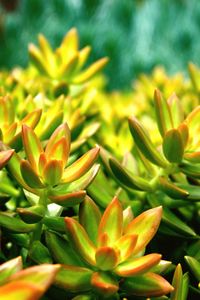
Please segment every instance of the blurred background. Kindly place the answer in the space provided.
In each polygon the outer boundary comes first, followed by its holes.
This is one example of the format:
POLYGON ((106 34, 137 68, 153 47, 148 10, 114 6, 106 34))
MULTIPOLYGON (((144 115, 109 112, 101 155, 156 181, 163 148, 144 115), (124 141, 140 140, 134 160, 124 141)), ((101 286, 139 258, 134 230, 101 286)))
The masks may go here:
POLYGON ((77 27, 80 38, 80 46, 91 45, 93 50, 89 62, 104 56, 110 57, 110 61, 104 72, 108 78, 108 89, 129 89, 133 80, 141 72, 149 73, 157 65, 164 65, 169 75, 181 71, 186 72, 188 62, 191 61, 200 66, 200 1, 196 0, 107 0, 50 0, 46 1, 38 0, 0 0, 0 68, 9 69, 19 65, 25 67, 28 62, 28 43, 32 42, 37 44, 37 33, 43 33, 48 39, 53 47, 57 47, 65 34, 71 27, 77 27))

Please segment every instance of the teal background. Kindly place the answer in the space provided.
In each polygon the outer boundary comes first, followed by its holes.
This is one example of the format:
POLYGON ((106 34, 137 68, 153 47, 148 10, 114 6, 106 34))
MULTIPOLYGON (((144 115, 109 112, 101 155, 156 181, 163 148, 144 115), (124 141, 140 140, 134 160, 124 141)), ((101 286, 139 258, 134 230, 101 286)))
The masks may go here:
POLYGON ((146 0, 141 1, 127 0, 25 0, 19 1, 18 9, 10 14, 1 10, 0 56, 0 68, 12 68, 17 65, 26 66, 28 61, 28 54, 27 47, 29 42, 37 43, 37 35, 41 32, 47 37, 53 47, 58 46, 66 32, 72 27, 77 27, 80 37, 80 46, 91 45, 93 49, 90 62, 104 56, 110 56, 110 61, 105 71, 108 78, 108 89, 126 89, 131 87, 131 82, 140 72, 149 72, 157 65, 164 65, 168 73, 172 74, 178 71, 186 72, 188 60, 200 65, 200 0, 146 0))

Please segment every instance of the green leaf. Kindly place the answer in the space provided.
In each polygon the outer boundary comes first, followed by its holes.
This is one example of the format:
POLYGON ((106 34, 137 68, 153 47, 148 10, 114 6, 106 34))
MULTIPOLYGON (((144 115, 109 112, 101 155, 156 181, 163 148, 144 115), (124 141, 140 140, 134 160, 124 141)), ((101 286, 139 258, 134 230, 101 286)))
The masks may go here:
POLYGON ((101 213, 98 207, 90 197, 86 196, 83 202, 80 204, 79 209, 79 221, 82 226, 83 226, 92 242, 96 245, 97 241, 98 228, 101 218, 101 213))
POLYGON ((182 269, 180 264, 178 264, 175 271, 173 278, 172 285, 174 287, 174 291, 172 291, 170 298, 170 300, 181 300, 183 299, 182 296, 183 277, 182 269))
POLYGON ((184 113, 183 108, 181 104, 181 102, 175 93, 173 93, 167 101, 169 109, 172 114, 171 116, 173 120, 173 124, 175 128, 177 127, 183 122, 184 118, 184 113))
POLYGON ((72 181, 76 180, 81 177, 91 168, 98 156, 99 152, 99 147, 94 147, 96 148, 91 149, 71 165, 64 170, 62 181, 64 183, 72 182, 72 181))
POLYGON ((21 220, 12 216, 6 215, 5 213, 1 212, 0 213, 0 226, 4 227, 14 232, 24 233, 33 231, 35 229, 35 225, 31 224, 27 224, 25 223, 21 220))
POLYGON ((103 295, 103 297, 108 297, 113 295, 118 291, 119 287, 117 280, 110 274, 105 272, 94 272, 91 279, 91 284, 93 288, 99 294, 103 295))
POLYGON ((171 113, 170 108, 168 102, 164 99, 163 98, 159 90, 156 89, 154 93, 154 100, 156 116, 158 128, 160 132, 161 136, 163 136, 164 138, 165 133, 173 127, 173 125, 171 113))
MULTIPOLYGON (((45 154, 46 154, 48 158, 52 158, 50 156, 52 152, 55 148, 58 142, 64 137, 65 139, 65 141, 63 145, 65 149, 66 153, 65 154, 65 161, 67 161, 69 156, 70 149, 71 137, 70 130, 67 124, 68 123, 64 123, 62 124, 56 128, 56 129, 53 133, 48 141, 47 145, 45 149, 45 154)), ((63 142, 64 141, 59 142, 62 144, 63 142)))
POLYGON ((200 262, 196 259, 193 257, 189 256, 185 256, 184 258, 193 274, 196 278, 199 282, 200 280, 200 262))
POLYGON ((174 199, 187 199, 189 195, 189 193, 188 191, 181 188, 175 184, 171 182, 165 178, 164 177, 160 177, 159 179, 159 183, 161 190, 163 190, 166 194, 174 199))
POLYGON ((22 176, 27 185, 34 189, 41 189, 45 187, 45 186, 40 179, 39 175, 36 173, 28 161, 24 160, 22 160, 20 166, 22 176))
POLYGON ((123 228, 123 213, 121 204, 118 199, 115 196, 113 199, 104 212, 104 213, 101 219, 98 230, 98 239, 100 239, 102 234, 106 233, 109 237, 109 241, 110 241, 109 245, 111 246, 121 237, 123 228))
POLYGON ((119 259, 119 252, 117 252, 114 248, 106 246, 105 246, 97 249, 95 257, 96 259, 96 264, 99 269, 104 271, 108 271, 114 269, 118 263, 119 259))
POLYGON ((108 62, 108 58, 107 57, 103 57, 105 58, 100 59, 91 65, 85 70, 83 71, 73 78, 72 83, 75 84, 81 84, 87 81, 88 80, 98 72, 103 69, 108 62))
POLYGON ((86 194, 86 191, 82 190, 79 191, 62 195, 50 194, 49 193, 48 197, 52 202, 60 205, 64 207, 69 207, 74 206, 81 203, 85 198, 86 194))
POLYGON ((25 223, 32 224, 36 223, 40 221, 41 221, 45 214, 45 210, 43 206, 39 205, 34 205, 34 206, 26 208, 18 208, 17 211, 19 214, 21 218, 25 223))
POLYGON ((53 232, 47 231, 45 233, 46 244, 52 256, 56 263, 59 263, 69 265, 80 266, 84 266, 83 260, 82 262, 80 258, 80 257, 72 247, 69 241, 68 241, 57 234, 53 232))
POLYGON ((119 184, 123 187, 127 187, 131 189, 143 191, 151 191, 151 188, 148 182, 144 179, 136 175, 132 176, 132 175, 128 173, 128 171, 119 164, 116 160, 111 158, 110 160, 109 158, 109 164, 112 171, 119 184))
POLYGON ((5 150, 0 152, 0 170, 2 169, 11 158, 14 152, 14 150, 12 149, 8 150, 5 150))
POLYGON ((150 272, 143 275, 134 276, 129 278, 125 278, 125 279, 121 286, 121 289, 127 293, 125 294, 132 295, 148 297, 157 296, 155 297, 162 296, 166 294, 167 294, 173 290, 173 288, 164 278, 159 275, 150 272))
MULTIPOLYGON (((61 160, 52 159, 48 161, 44 167, 42 174, 44 180, 48 185, 53 186, 59 183, 62 177, 63 171, 63 161, 61 160)), ((52 157, 53 159, 53 156, 52 157)))
POLYGON ((74 266, 64 265, 63 264, 61 269, 57 275, 55 281, 55 285, 64 289, 71 292, 82 292, 87 291, 91 289, 91 285, 90 282, 92 275, 92 271, 86 268, 74 266))
POLYGON ((9 278, 12 274, 14 274, 19 271, 23 268, 22 259, 20 256, 19 257, 9 260, 6 262, 0 265, 0 285, 3 285, 9 278))
POLYGON ((30 250, 29 251, 29 256, 32 260, 38 264, 43 264, 47 263, 52 264, 53 262, 53 261, 49 252, 48 248, 43 245, 40 241, 34 241, 31 246, 30 250))
POLYGON ((149 270, 160 262, 161 256, 160 254, 152 253, 154 254, 149 254, 141 257, 130 259, 129 260, 122 263, 115 268, 114 271, 116 274, 122 277, 129 277, 142 274, 148 272, 149 270))
POLYGON ((27 158, 30 164, 35 171, 39 170, 38 169, 38 164, 40 155, 43 151, 42 145, 34 132, 31 128, 26 125, 23 125, 22 128, 22 136, 24 148, 27 158))
POLYGON ((155 208, 147 210, 138 216, 130 222, 125 230, 126 235, 127 234, 133 234, 138 235, 138 237, 136 245, 133 251, 133 254, 137 254, 139 251, 143 250, 156 233, 160 224, 161 219, 162 215, 162 207, 160 206, 155 208))
POLYGON ((168 160, 170 162, 175 163, 179 163, 183 160, 182 159, 184 152, 184 146, 182 138, 180 133, 179 130, 175 129, 170 129, 172 130, 167 131, 164 137, 163 142, 163 151, 165 156, 168 160))
POLYGON ((43 218, 43 222, 49 229, 64 233, 66 230, 64 219, 64 217, 54 217, 46 216, 43 218))
POLYGON ((163 168, 167 167, 168 164, 153 144, 149 137, 145 131, 142 126, 136 118, 132 117, 133 118, 129 118, 129 124, 130 130, 136 144, 139 149, 148 160, 157 165, 163 168))
POLYGON ((83 227, 75 220, 71 218, 65 216, 65 220, 67 235, 69 239, 69 240, 74 248, 81 256, 85 261, 92 265, 96 265, 95 259, 95 255, 96 249, 93 243, 92 243, 83 227))

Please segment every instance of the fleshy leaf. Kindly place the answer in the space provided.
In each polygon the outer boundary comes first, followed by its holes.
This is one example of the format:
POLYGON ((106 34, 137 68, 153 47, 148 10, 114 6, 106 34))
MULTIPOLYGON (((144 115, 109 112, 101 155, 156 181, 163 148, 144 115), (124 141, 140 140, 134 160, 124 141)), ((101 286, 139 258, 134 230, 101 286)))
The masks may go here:
POLYGON ((181 102, 174 92, 169 98, 167 101, 169 107, 172 114, 173 124, 175 128, 177 127, 183 122, 184 118, 184 113, 183 108, 181 104, 181 102))
POLYGON ((107 247, 102 247, 97 249, 95 257, 96 259, 96 264, 99 269, 105 271, 111 270, 115 268, 118 262, 119 258, 119 252, 114 249, 114 248, 106 246, 107 247))
POLYGON ((15 151, 11 149, 9 150, 5 150, 0 152, 0 170, 2 169, 11 158, 14 152, 15 151))
POLYGON ((0 213, 0 226, 4 227, 12 231, 21 233, 30 232, 34 230, 35 229, 35 225, 29 224, 24 223, 23 221, 18 218, 14 218, 13 216, 6 215, 5 213, 1 212, 0 213))
POLYGON ((105 210, 100 222, 98 232, 98 236, 100 237, 103 233, 107 233, 109 237, 110 245, 112 245, 121 237, 123 228, 123 213, 121 204, 118 199, 115 196, 112 201, 105 210))
POLYGON ((59 183, 61 179, 63 172, 63 161, 61 160, 52 159, 47 162, 43 170, 43 178, 46 183, 51 186, 53 186, 59 183))
POLYGON ((64 207, 67 207, 74 206, 82 202, 84 199, 86 195, 86 191, 82 190, 79 191, 70 193, 61 195, 53 195, 49 194, 48 196, 51 201, 64 207))
POLYGON ((30 250, 29 251, 29 256, 31 259, 32 260, 38 264, 43 264, 47 263, 48 264, 52 264, 53 262, 52 258, 49 251, 47 247, 43 245, 40 241, 34 241, 31 246, 30 250))
POLYGON ((28 207, 22 208, 18 208, 17 211, 19 214, 21 218, 24 222, 29 224, 33 224, 38 222, 44 217, 45 211, 44 207, 40 205, 35 205, 31 207, 26 208, 28 207))
POLYGON ((128 225, 124 232, 127 234, 134 234, 138 235, 138 237, 136 245, 133 251, 134 255, 140 251, 144 248, 146 247, 146 246, 153 237, 155 234, 159 226, 161 220, 162 214, 162 207, 160 206, 155 208, 147 210, 138 216, 130 223, 128 225))
POLYGON ((84 266, 84 264, 82 260, 81 262, 80 256, 74 250, 71 246, 70 242, 55 233, 50 231, 46 231, 45 233, 46 243, 48 248, 51 253, 52 256, 56 263, 67 264, 67 265, 84 266))
POLYGON ((83 226, 92 242, 95 244, 96 244, 97 240, 98 228, 101 218, 101 213, 98 207, 90 197, 86 196, 84 201, 80 204, 79 209, 79 221, 82 226, 83 226))
POLYGON ((22 263, 22 259, 19 255, 19 257, 12 259, 0 265, 0 285, 3 285, 11 275, 21 270, 23 266, 22 263))
POLYGON ((90 270, 86 268, 74 266, 64 265, 63 264, 61 269, 57 275, 55 281, 55 285, 64 289, 71 292, 81 292, 88 291, 91 287, 90 283, 91 277, 93 272, 90 270))
POLYGON ((200 262, 196 259, 194 257, 188 256, 183 257, 185 258, 185 260, 187 263, 190 269, 198 281, 200 281, 200 262))
POLYGON ((95 255, 96 249, 94 245, 90 240, 86 232, 82 226, 75 220, 71 218, 67 217, 66 216, 65 221, 67 231, 67 235, 69 239, 69 240, 78 253, 82 256, 85 261, 92 265, 95 265, 95 255))
POLYGON ((182 268, 180 264, 178 264, 175 271, 173 278, 172 284, 174 288, 174 289, 171 294, 170 300, 179 300, 183 299, 182 296, 182 291, 183 277, 182 268))
POLYGON ((5 284, 6 285, 0 287, 0 296, 1 300, 14 300, 18 299, 23 300, 39 300, 42 295, 45 291, 46 290, 43 290, 36 285, 29 282, 28 282, 14 281, 16 282, 12 282, 5 284))
POLYGON ((22 160, 20 165, 21 171, 22 176, 27 185, 28 185, 32 188, 40 189, 45 187, 44 186, 44 185, 40 179, 39 175, 36 173, 28 161, 24 160, 22 160))
POLYGON ((189 195, 188 191, 183 189, 179 187, 173 183, 169 181, 165 178, 164 177, 160 177, 159 179, 159 183, 162 190, 168 195, 174 199, 184 199, 188 197, 189 195))
POLYGON ((61 160, 63 162, 63 166, 65 166, 69 155, 69 146, 65 137, 63 137, 55 143, 51 148, 48 153, 47 157, 48 161, 49 159, 54 160, 61 160))
POLYGON ((43 151, 42 145, 34 132, 31 128, 26 125, 23 125, 22 128, 22 136, 24 148, 27 158, 30 163, 30 164, 35 171, 38 169, 38 164, 40 155, 43 151))
POLYGON ((48 142, 45 150, 45 154, 49 157, 49 155, 57 142, 63 137, 64 137, 66 141, 65 148, 67 149, 66 154, 65 160, 67 161, 69 155, 70 149, 71 136, 69 128, 67 124, 68 123, 64 123, 57 127, 57 128, 53 133, 50 138, 48 142))
POLYGON ((85 174, 92 166, 97 158, 99 151, 99 147, 94 147, 96 148, 91 149, 71 165, 64 170, 64 172, 62 182, 71 182, 79 178, 85 174))
POLYGON ((151 187, 150 186, 146 180, 136 175, 134 176, 128 173, 128 171, 124 168, 114 159, 110 158, 109 160, 109 164, 112 171, 119 184, 123 186, 127 187, 131 189, 146 191, 151 191, 151 187))
POLYGON ((156 89, 154 93, 154 99, 156 116, 158 128, 160 132, 161 136, 164 136, 166 132, 172 128, 173 126, 172 122, 172 118, 169 106, 167 101, 164 99, 163 98, 159 90, 156 89))
POLYGON ((136 118, 132 117, 133 118, 129 118, 129 124, 130 130, 136 144, 139 149, 148 160, 157 165, 164 168, 167 166, 167 162, 165 160, 157 150, 150 139, 145 131, 142 126, 136 118))
POLYGON ((98 293, 107 297, 110 296, 114 295, 118 290, 119 288, 118 283, 115 278, 110 275, 109 273, 101 272, 94 272, 91 279, 91 284, 92 286, 97 292, 98 293))
POLYGON ((19 125, 23 125, 24 124, 29 127, 33 129, 35 128, 39 121, 41 117, 42 113, 42 109, 38 109, 36 110, 35 110, 31 112, 27 115, 20 121, 19 125))
POLYGON ((100 59, 94 63, 81 73, 74 77, 72 83, 76 84, 80 84, 86 82, 88 80, 103 68, 107 64, 108 60, 109 59, 105 57, 105 58, 100 59))
POLYGON ((148 272, 152 267, 156 265, 160 262, 161 256, 160 254, 156 254, 152 253, 154 254, 150 254, 140 257, 131 259, 127 261, 122 263, 115 268, 114 271, 117 275, 124 277, 128 277, 142 274, 148 272))
POLYGON ((165 134, 163 142, 163 151, 165 156, 168 160, 169 161, 173 163, 180 163, 182 159, 184 152, 184 146, 182 138, 180 133, 179 130, 175 129, 171 129, 165 134))
POLYGON ((155 296, 156 297, 165 295, 173 291, 173 287, 162 277, 161 276, 150 272, 143 275, 135 276, 128 278, 126 278, 121 286, 122 290, 126 291, 126 294, 140 296, 151 297, 155 296))
POLYGON ((122 262, 128 259, 131 254, 132 254, 137 241, 137 237, 139 236, 132 234, 127 234, 125 235, 124 235, 119 239, 116 241, 115 246, 120 252, 120 262, 122 262))

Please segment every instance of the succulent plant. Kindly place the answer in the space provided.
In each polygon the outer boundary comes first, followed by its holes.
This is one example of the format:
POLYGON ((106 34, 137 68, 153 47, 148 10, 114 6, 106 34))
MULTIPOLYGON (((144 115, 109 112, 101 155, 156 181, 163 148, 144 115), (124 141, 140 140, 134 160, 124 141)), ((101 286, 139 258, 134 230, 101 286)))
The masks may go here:
MULTIPOLYGON (((122 206, 118 199, 115 197, 108 206, 102 216, 100 211, 93 201, 87 196, 80 206, 79 213, 79 222, 73 218, 65 217, 66 231, 68 241, 71 246, 69 250, 66 246, 65 251, 69 253, 64 256, 68 257, 67 264, 62 265, 62 268, 56 277, 55 284, 62 287, 71 292, 80 292, 97 293, 103 299, 124 291, 129 295, 150 296, 158 296, 167 294, 173 290, 172 286, 162 277, 154 272, 165 269, 169 266, 169 262, 162 261, 160 254, 155 253, 144 255, 145 248, 158 229, 163 209, 159 207, 146 211, 134 219, 130 207, 123 211, 122 206), (76 256, 79 255, 81 262, 77 265, 76 256), (69 278, 74 278, 70 283, 69 278)), ((60 239, 53 233, 47 233, 47 244, 50 248, 53 256, 58 262, 61 258, 63 262, 63 257, 59 251, 59 245, 60 239)))

